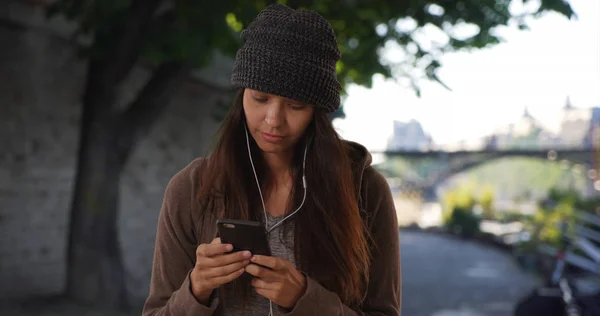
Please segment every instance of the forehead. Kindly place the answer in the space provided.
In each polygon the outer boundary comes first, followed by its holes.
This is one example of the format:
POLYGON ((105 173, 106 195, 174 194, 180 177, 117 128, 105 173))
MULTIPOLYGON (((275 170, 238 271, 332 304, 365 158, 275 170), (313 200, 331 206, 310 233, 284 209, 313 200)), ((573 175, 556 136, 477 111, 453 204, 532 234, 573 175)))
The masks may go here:
POLYGON ((262 96, 266 96, 270 98, 276 98, 281 99, 287 102, 294 103, 304 104, 303 102, 289 98, 273 94, 264 92, 258 90, 246 89, 249 91, 253 93, 253 94, 257 94, 262 96))

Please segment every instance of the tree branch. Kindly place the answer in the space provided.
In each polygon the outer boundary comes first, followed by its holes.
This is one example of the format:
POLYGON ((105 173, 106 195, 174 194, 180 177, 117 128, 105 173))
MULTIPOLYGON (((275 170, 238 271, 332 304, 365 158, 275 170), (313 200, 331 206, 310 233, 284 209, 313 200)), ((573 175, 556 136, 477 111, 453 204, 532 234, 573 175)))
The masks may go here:
MULTIPOLYGON (((221 94, 230 94, 235 93, 238 89, 231 87, 225 87, 206 79, 202 78, 194 73, 194 71, 189 71, 186 76, 186 81, 193 85, 197 85, 209 90, 214 91, 221 94)), ((137 64, 144 69, 151 71, 153 67, 149 62, 142 60, 137 64)))
POLYGON ((123 112, 115 133, 116 143, 117 162, 124 166, 135 144, 146 135, 168 105, 178 89, 182 86, 187 77, 188 68, 185 64, 177 62, 163 64, 156 69, 151 78, 139 93, 135 101, 123 112))
POLYGON ((105 82, 120 83, 134 66, 139 56, 144 36, 152 22, 152 17, 159 7, 163 0, 135 0, 131 5, 128 16, 122 26, 122 27, 115 31, 121 36, 118 36, 108 52, 105 59, 108 66, 104 75, 105 82))

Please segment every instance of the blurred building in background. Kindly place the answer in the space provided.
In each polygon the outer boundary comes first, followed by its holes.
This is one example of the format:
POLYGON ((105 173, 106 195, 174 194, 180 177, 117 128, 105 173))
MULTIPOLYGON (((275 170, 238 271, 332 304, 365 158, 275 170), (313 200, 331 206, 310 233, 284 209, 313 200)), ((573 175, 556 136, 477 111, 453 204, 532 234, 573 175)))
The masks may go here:
POLYGON ((450 144, 436 144, 418 120, 413 119, 407 122, 393 121, 393 133, 388 141, 387 150, 392 151, 457 150, 504 150, 525 149, 529 150, 540 149, 557 149, 561 148, 574 149, 590 149, 598 147, 600 138, 598 132, 600 124, 600 107, 580 108, 573 106, 568 96, 564 106, 557 114, 557 119, 560 123, 558 130, 554 131, 548 127, 548 122, 543 122, 531 115, 527 108, 524 109, 523 114, 512 123, 497 129, 493 134, 476 139, 466 140, 450 144))
POLYGON ((407 122, 395 121, 393 123, 393 133, 388 142, 388 150, 395 151, 406 150, 404 151, 419 150, 429 150, 433 144, 431 136, 426 133, 420 123, 416 120, 413 119, 407 122))

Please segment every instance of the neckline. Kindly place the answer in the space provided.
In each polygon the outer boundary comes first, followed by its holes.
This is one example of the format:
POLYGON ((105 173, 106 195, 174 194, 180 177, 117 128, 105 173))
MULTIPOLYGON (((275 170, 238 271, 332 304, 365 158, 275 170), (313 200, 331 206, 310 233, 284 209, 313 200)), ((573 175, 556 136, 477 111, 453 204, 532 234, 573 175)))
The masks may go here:
POLYGON ((274 216, 272 215, 268 212, 266 212, 267 217, 272 220, 275 220, 280 219, 286 216, 287 214, 280 215, 278 216, 274 216))

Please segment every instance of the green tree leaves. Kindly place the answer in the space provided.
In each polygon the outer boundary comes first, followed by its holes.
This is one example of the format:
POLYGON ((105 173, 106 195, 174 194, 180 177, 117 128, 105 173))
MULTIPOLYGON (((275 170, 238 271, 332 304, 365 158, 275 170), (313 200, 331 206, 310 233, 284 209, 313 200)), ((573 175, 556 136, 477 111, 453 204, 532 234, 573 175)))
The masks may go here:
MULTIPOLYGON (((337 35, 342 57, 337 69, 342 84, 353 83, 370 87, 373 74, 380 74, 386 77, 408 77, 415 90, 419 92, 418 82, 423 79, 433 80, 444 84, 437 71, 441 67, 440 56, 445 53, 465 49, 479 49, 500 43, 502 39, 494 32, 496 27, 508 25, 513 19, 523 28, 527 28, 525 16, 537 16, 545 12, 553 11, 570 18, 575 15, 571 7, 565 0, 539 0, 539 7, 533 12, 512 16, 510 8, 516 0, 459 0, 455 1, 443 0, 428 1, 418 0, 394 1, 372 0, 279 0, 278 2, 297 8, 310 8, 325 16, 331 23, 337 35), (382 48, 387 46, 397 46, 405 53, 391 61, 382 58, 382 48), (424 37, 423 29, 437 30, 445 40, 434 42, 424 37), (473 30, 467 35, 457 30, 466 26, 473 30)), ((141 57, 154 64, 176 61, 182 61, 201 69, 209 62, 215 50, 233 57, 240 44, 239 33, 263 9, 273 1, 255 1, 223 0, 219 1, 163 0, 158 11, 153 14, 151 26, 147 34, 140 34, 143 39, 143 46, 140 51, 141 57)), ((49 15, 61 14, 69 20, 76 22, 79 27, 75 36, 87 36, 93 39, 88 45, 82 45, 83 51, 91 57, 105 54, 110 46, 115 44, 115 30, 131 17, 128 13, 132 5, 145 5, 139 0, 58 0, 48 10, 49 15)), ((526 5, 533 0, 525 0, 526 5)))

